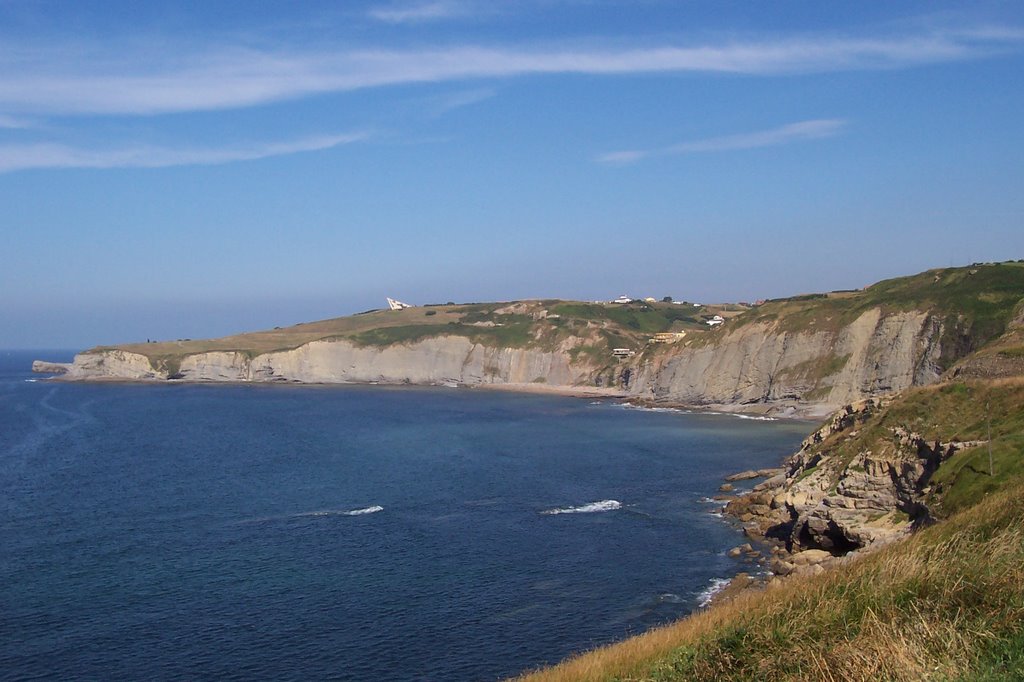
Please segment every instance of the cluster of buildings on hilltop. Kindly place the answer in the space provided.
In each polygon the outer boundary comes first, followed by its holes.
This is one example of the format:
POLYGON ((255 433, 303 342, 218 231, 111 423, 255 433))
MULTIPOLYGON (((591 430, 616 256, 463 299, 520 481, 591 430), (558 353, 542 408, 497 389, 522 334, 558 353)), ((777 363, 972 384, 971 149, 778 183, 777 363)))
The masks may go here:
MULTIPOLYGON (((609 301, 595 301, 595 303, 628 304, 636 302, 655 303, 659 301, 653 297, 639 298, 631 298, 625 295, 622 295, 617 298, 609 301)), ((665 298, 661 302, 671 303, 677 305, 683 305, 685 302, 672 300, 670 296, 665 298)), ((700 307, 700 304, 694 304, 694 307, 700 307)))

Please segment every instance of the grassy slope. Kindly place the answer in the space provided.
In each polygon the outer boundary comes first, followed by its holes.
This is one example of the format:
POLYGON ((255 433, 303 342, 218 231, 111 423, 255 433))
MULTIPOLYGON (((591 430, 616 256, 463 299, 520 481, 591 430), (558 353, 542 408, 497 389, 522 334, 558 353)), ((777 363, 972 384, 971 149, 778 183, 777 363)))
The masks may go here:
POLYGON ((930 311, 944 320, 944 367, 948 367, 957 358, 973 351, 1004 332, 1016 306, 1024 297, 1024 262, 1008 262, 998 264, 931 270, 911 276, 885 280, 859 291, 809 295, 768 301, 735 321, 738 325, 757 321, 775 323, 783 331, 825 330, 836 331, 872 308, 881 308, 884 312, 918 310, 930 311))
POLYGON ((883 448, 894 425, 909 427, 930 439, 986 439, 990 421, 996 477, 989 476, 987 447, 963 451, 944 463, 932 480, 934 505, 950 518, 903 541, 820 577, 791 579, 779 588, 742 594, 736 600, 633 639, 582 656, 536 675, 531 680, 920 680, 1024 679, 1024 377, 986 382, 955 383, 909 391, 859 428, 859 436, 832 448, 838 458, 866 447, 883 448))

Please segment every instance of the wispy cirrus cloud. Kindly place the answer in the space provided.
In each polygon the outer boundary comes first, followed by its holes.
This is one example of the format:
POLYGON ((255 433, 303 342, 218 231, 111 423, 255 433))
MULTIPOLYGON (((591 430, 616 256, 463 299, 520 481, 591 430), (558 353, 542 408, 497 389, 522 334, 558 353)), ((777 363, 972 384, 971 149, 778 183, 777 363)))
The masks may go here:
POLYGON ((420 23, 447 19, 464 15, 468 13, 468 8, 463 4, 450 1, 439 0, 432 2, 421 2, 409 4, 381 6, 370 9, 367 13, 370 17, 379 21, 395 24, 414 23, 420 23))
POLYGON ((841 119, 816 119, 797 122, 766 130, 701 139, 655 149, 618 151, 602 154, 596 158, 600 162, 614 164, 631 164, 650 157, 750 149, 783 145, 795 142, 831 137, 840 133, 847 126, 847 122, 841 119))
POLYGON ((105 169, 116 168, 155 168, 190 165, 214 165, 329 149, 367 139, 367 133, 351 133, 307 138, 293 141, 251 144, 246 146, 193 148, 175 148, 145 145, 105 149, 94 149, 51 143, 0 145, 0 173, 32 169, 77 168, 105 169))
POLYGON ((496 90, 489 88, 478 88, 444 94, 427 100, 427 109, 429 114, 433 116, 440 116, 451 111, 476 104, 496 96, 496 90))
MULTIPOLYGON (((1024 45, 1024 31, 1008 28, 995 31, 977 30, 935 31, 876 38, 852 37, 789 38, 766 41, 732 41, 684 46, 509 47, 457 46, 418 50, 367 49, 344 51, 262 50, 220 47, 162 52, 156 55, 109 53, 106 48, 31 50, 31 59, 17 59, 17 69, 0 54, 0 109, 16 114, 69 115, 92 114, 150 114, 240 108, 321 94, 395 85, 560 74, 619 75, 661 73, 705 73, 770 75, 858 70, 906 68, 919 65, 975 59, 1024 45)), ((7 45, 6 52, 17 55, 18 49, 7 45)))
POLYGON ((25 129, 34 127, 35 123, 28 119, 4 115, 0 114, 0 129, 25 129))

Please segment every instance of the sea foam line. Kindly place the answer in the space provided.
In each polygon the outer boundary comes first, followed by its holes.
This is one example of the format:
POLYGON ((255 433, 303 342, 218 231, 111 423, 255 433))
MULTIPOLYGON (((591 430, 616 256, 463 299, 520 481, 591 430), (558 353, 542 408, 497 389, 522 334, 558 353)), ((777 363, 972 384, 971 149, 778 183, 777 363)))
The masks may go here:
POLYGON ((349 510, 320 510, 295 514, 292 518, 314 517, 337 516, 358 516, 383 511, 383 507, 378 505, 374 505, 368 507, 349 510))
POLYGON ((701 608, 707 608, 711 603, 715 596, 727 587, 732 579, 724 578, 712 578, 708 587, 698 594, 698 606, 701 608))
POLYGON ((610 499, 593 502, 580 506, 549 509, 539 513, 549 515, 583 513, 592 513, 612 511, 620 509, 622 505, 620 501, 610 499))
POLYGON ((691 410, 681 408, 665 407, 652 407, 640 405, 636 405, 631 403, 621 403, 619 404, 622 408, 648 412, 665 413, 692 414, 691 410))

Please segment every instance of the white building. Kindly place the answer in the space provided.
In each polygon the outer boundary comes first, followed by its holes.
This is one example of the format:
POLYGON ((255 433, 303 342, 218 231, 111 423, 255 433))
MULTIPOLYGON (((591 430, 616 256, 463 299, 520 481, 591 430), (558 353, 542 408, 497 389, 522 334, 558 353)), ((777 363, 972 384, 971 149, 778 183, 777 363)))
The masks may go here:
POLYGON ((616 299, 612 300, 611 303, 618 304, 629 304, 634 300, 625 295, 622 295, 616 299))
POLYGON ((390 310, 395 311, 414 307, 413 305, 404 303, 400 301, 388 297, 386 300, 388 304, 390 310))

